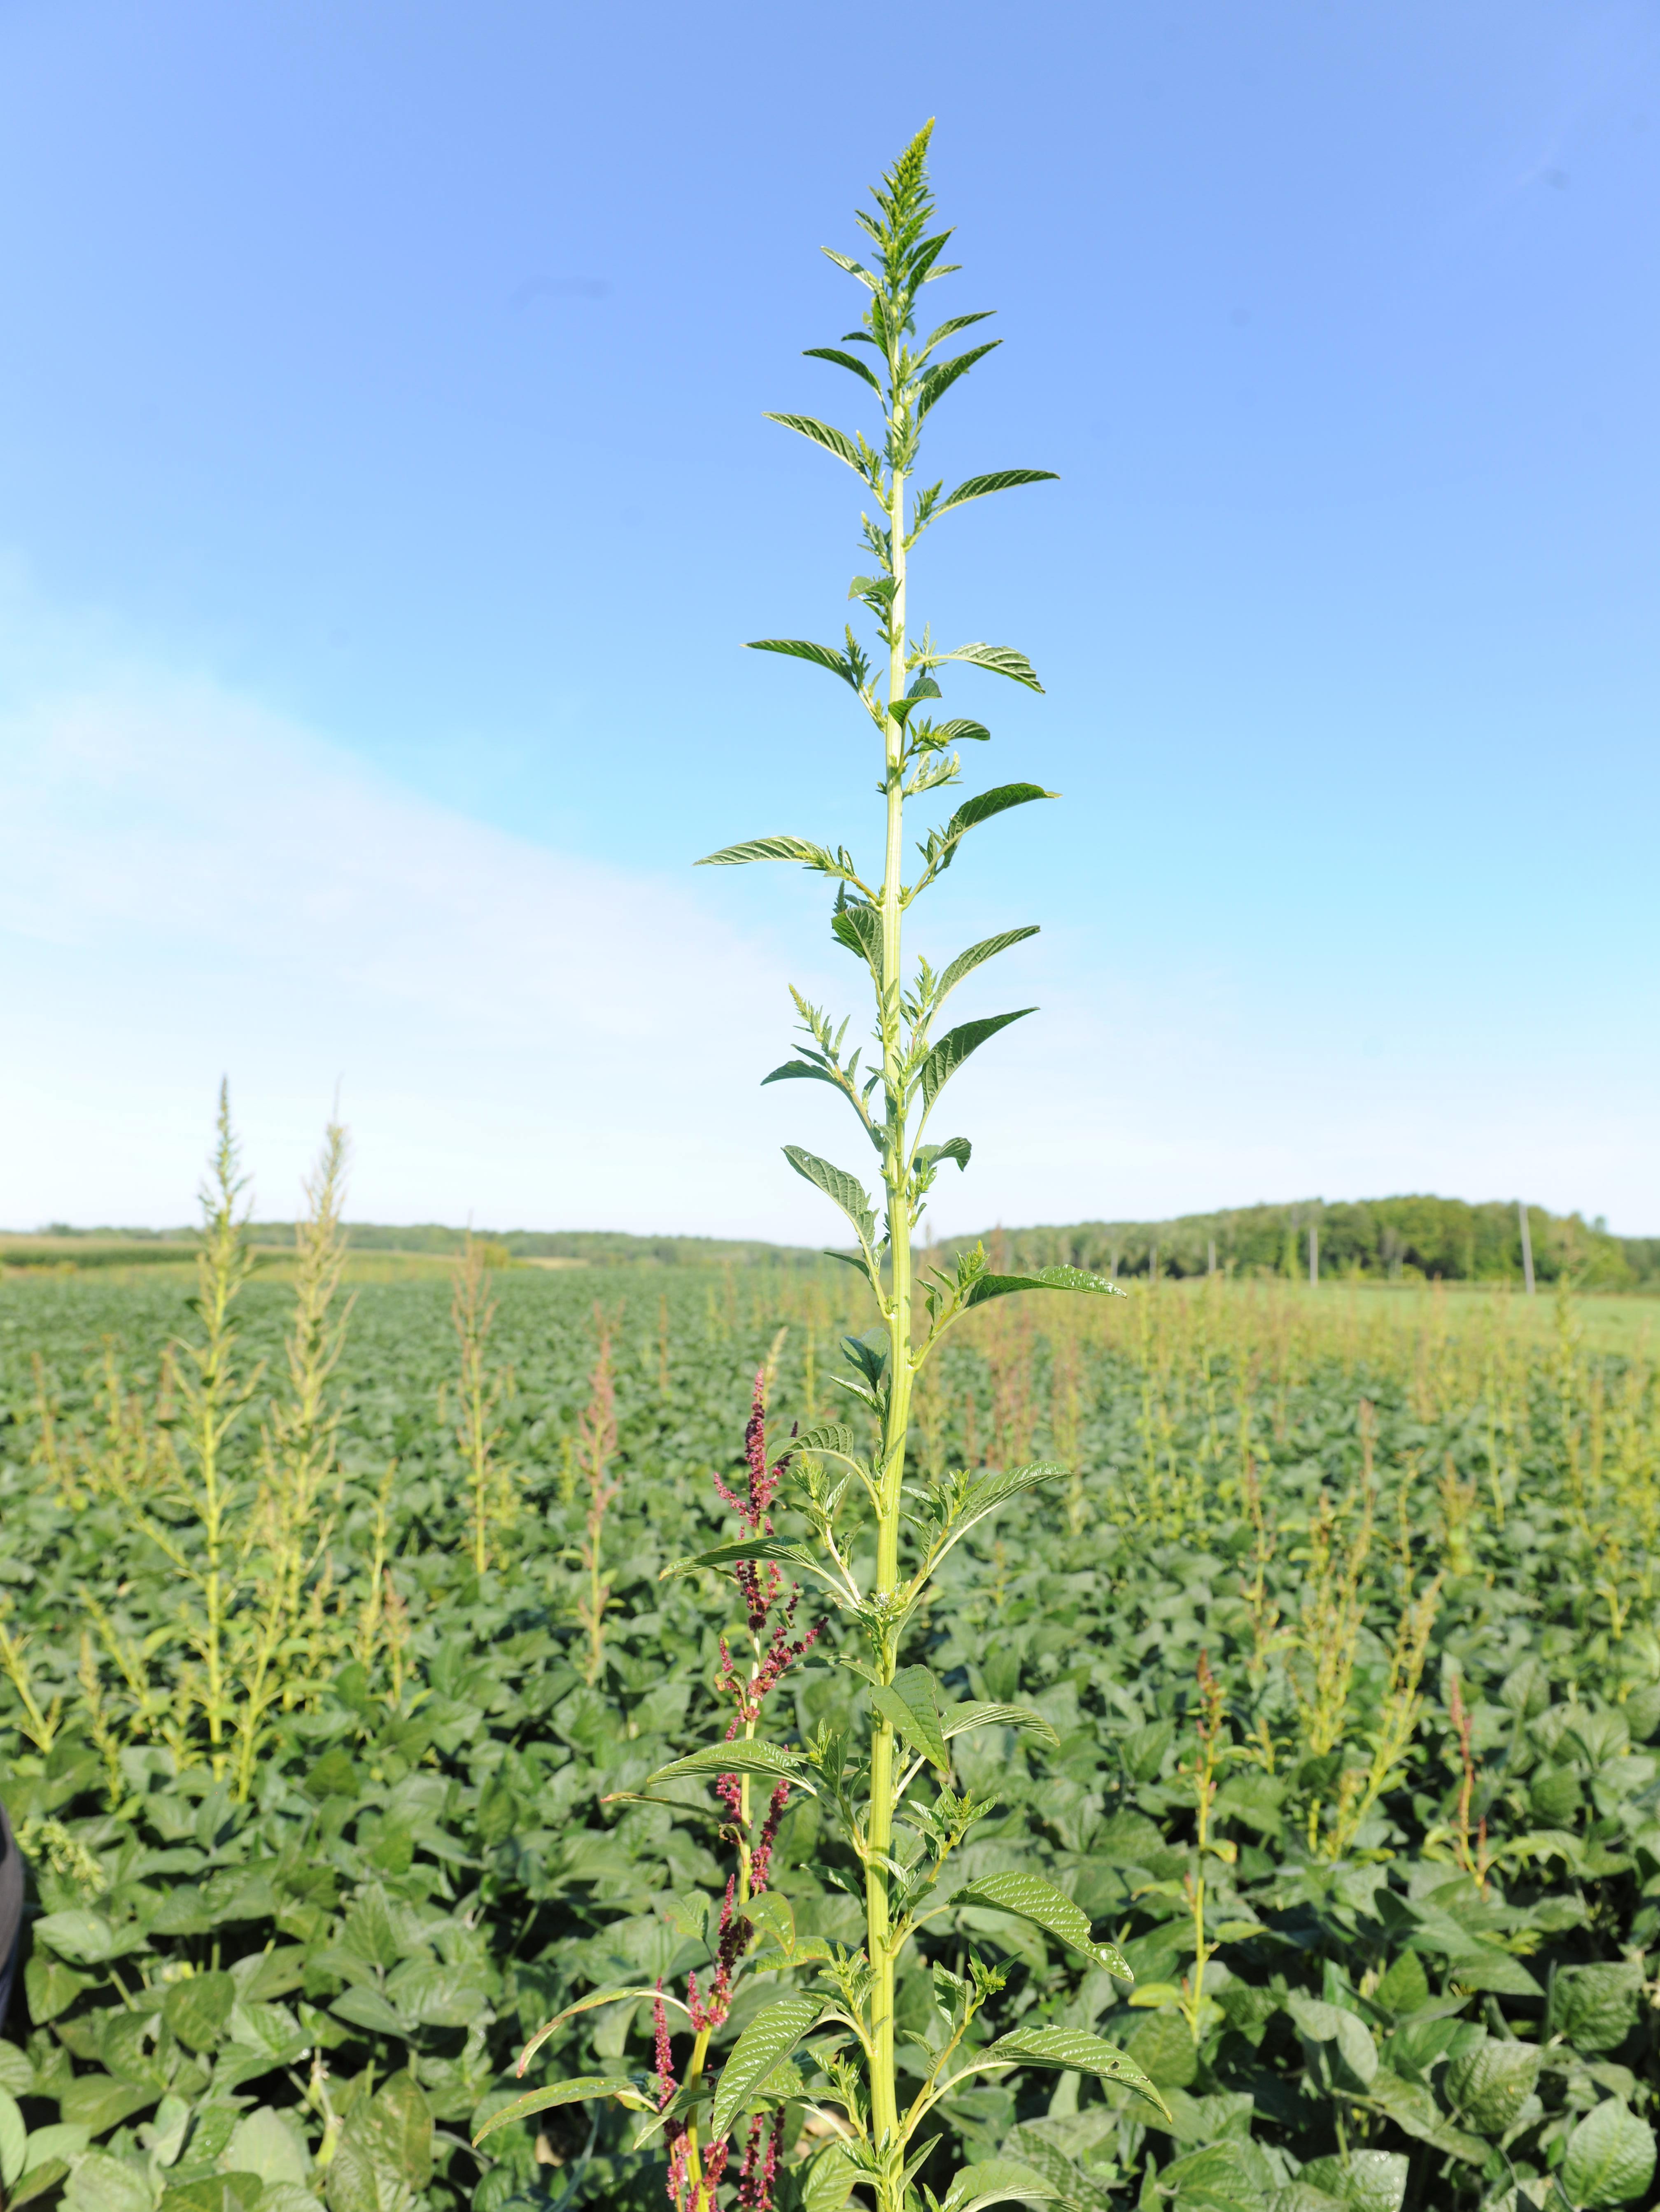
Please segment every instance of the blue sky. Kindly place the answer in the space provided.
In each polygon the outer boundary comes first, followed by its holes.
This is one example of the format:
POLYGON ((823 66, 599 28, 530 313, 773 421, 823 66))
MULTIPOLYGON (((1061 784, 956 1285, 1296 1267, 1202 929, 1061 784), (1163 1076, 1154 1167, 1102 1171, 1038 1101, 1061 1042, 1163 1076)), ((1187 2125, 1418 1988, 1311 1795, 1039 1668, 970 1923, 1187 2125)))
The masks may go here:
POLYGON ((850 208, 923 117, 937 114, 934 180, 965 271, 939 289, 946 313, 994 305, 1004 345, 935 415, 935 473, 1047 465, 1062 482, 978 506, 927 540, 913 605, 939 629, 1027 650, 1046 696, 966 676, 951 702, 994 727, 984 780, 1033 775, 1066 799, 980 833, 922 942, 1035 920, 1045 934, 988 975, 978 1003, 1046 1009, 958 1081, 976 1164, 939 1201, 942 1228, 1418 1188, 1581 1207, 1632 1233, 1659 1229, 1656 655, 1660 19, 1649 3, 929 8, 773 8, 3 3, 0 21, 0 953, 14 1052, 0 1094, 0 1221, 181 1218, 222 1068, 230 1074, 264 1206, 284 1207, 337 1084, 358 1141, 356 1211, 373 1217, 818 1235, 825 1226, 775 1147, 849 1144, 814 1099, 752 1087, 787 1043, 786 978, 845 994, 814 889, 775 871, 692 874, 700 851, 771 828, 870 840, 869 741, 830 679, 738 649, 757 635, 834 635, 855 559, 853 479, 761 419, 766 407, 860 417, 850 380, 800 354, 851 326, 854 290, 816 249, 856 243, 850 208))

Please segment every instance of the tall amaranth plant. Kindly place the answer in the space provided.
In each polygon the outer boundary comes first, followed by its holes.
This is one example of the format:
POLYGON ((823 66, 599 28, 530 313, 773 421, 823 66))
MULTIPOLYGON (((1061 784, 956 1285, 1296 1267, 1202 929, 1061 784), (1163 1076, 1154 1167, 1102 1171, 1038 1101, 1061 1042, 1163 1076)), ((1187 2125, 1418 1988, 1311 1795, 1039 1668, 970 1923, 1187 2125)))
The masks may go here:
POLYGON ((842 1094, 878 1161, 883 1218, 860 1176, 793 1145, 786 1158, 846 1215, 882 1324, 879 1340, 848 1339, 848 1389, 872 1417, 873 1443, 836 1422, 794 1436, 745 1503, 743 1534, 666 1571, 737 1572, 755 1646, 743 1736, 695 1752, 652 1778, 653 1791, 700 1776, 715 1779, 741 1869, 712 1946, 723 1993, 743 1960, 801 1984, 754 2012, 714 2075, 702 2027, 684 2075, 672 2075, 667 2021, 660 2022, 659 2076, 564 2082, 522 2100, 489 2124, 578 2097, 606 2095, 654 2116, 662 2098, 672 2142, 669 2194, 678 2212, 715 2212, 740 2166, 739 2205, 770 2204, 775 2160, 751 2123, 794 2096, 817 2106, 832 2136, 823 2203, 862 2188, 880 2212, 941 2212, 1055 2196, 1037 2176, 998 2160, 964 2171, 938 2197, 921 2177, 939 2136, 930 2116, 975 2078, 1035 2065, 1092 2074, 1160 2105, 1157 2092, 1124 2054, 1089 2033, 1049 2025, 989 2034, 982 2016, 1006 1978, 960 1943, 958 1969, 933 1960, 934 2016, 902 2102, 896 2047, 895 1976, 908 1946, 946 1933, 961 1907, 1005 1911, 1035 1923, 1091 1965, 1133 1978, 1075 1902, 1034 1873, 1006 1873, 956 1884, 952 1856, 993 1805, 954 1788, 952 1742, 988 1726, 1054 1738, 1031 1709, 952 1700, 925 1663, 902 1664, 906 1636, 929 1580, 963 1538, 1009 1498, 1066 1472, 1052 1463, 906 1482, 906 1446, 916 1376, 964 1315, 993 1298, 1040 1287, 1110 1295, 1112 1284, 1069 1267, 1002 1273, 978 1249, 917 1280, 912 1234, 942 1166, 968 1167, 970 1140, 932 1133, 942 1092, 972 1052, 1031 1008, 939 1027, 950 994, 983 963, 1037 933, 1028 925, 975 944, 938 969, 922 957, 907 970, 902 939, 909 908, 952 864, 970 830, 1012 808, 1054 794, 1018 781, 966 799, 921 837, 918 872, 904 880, 904 806, 959 781, 959 744, 990 737, 977 720, 935 718, 946 672, 973 667, 1041 690, 1025 655, 984 641, 943 648, 909 610, 909 559, 925 532, 970 501, 1050 478, 1052 471, 1010 468, 970 477, 951 491, 922 482, 918 453, 926 417, 996 341, 943 356, 940 349, 989 311, 953 316, 919 339, 916 306, 924 286, 948 274, 926 173, 930 125, 917 135, 858 217, 873 247, 869 264, 830 253, 867 295, 860 325, 837 345, 808 349, 868 386, 882 412, 875 439, 797 414, 772 416, 853 470, 871 496, 862 539, 871 566, 849 588, 875 627, 874 652, 848 625, 842 646, 771 637, 755 645, 826 669, 852 690, 881 750, 885 832, 880 871, 861 870, 852 854, 791 836, 763 836, 709 855, 709 865, 797 861, 836 884, 832 933, 866 969, 875 1001, 874 1053, 845 1049, 848 1025, 795 995, 806 1042, 765 1080, 819 1080, 842 1094), (775 1662, 761 1637, 778 1589, 762 1568, 812 1581, 848 1624, 837 1661, 862 1679, 868 1725, 855 1734, 824 1724, 799 1748, 759 1740, 760 1687, 775 1662), (798 1938, 787 1915, 741 1910, 790 1792, 813 1796, 858 1863, 866 1940, 856 1952, 798 1938), (775 1480, 812 1540, 789 1540, 769 1526, 775 1480), (855 1538, 874 1522, 875 1564, 868 1586, 854 1570, 855 1538), (743 2130, 749 2155, 729 2160, 727 2145, 743 2130), (748 1802, 757 1777, 766 1811, 748 1802))

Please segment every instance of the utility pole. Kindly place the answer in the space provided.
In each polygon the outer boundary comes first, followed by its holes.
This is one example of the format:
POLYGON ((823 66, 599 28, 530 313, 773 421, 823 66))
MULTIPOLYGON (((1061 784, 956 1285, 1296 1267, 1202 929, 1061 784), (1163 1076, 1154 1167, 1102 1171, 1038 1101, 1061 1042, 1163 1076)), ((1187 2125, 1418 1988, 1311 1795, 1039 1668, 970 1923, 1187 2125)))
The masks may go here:
POLYGON ((1528 1206, 1524 1201, 1518 1200, 1517 1206, 1525 1293, 1529 1296, 1535 1295, 1535 1282, 1528 1206))
POLYGON ((1317 1285, 1319 1278, 1318 1224, 1310 1223, 1308 1231, 1308 1254, 1309 1279, 1310 1285, 1317 1285))

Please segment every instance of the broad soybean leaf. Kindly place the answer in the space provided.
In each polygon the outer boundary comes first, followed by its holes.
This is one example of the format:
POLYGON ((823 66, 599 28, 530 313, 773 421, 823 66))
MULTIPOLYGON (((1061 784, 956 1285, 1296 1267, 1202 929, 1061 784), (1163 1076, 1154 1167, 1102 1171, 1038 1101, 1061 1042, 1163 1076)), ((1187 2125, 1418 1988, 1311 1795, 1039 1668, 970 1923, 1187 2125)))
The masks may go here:
POLYGON ((1265 2198, 1250 2171, 1243 2145, 1233 2141, 1217 2142, 1176 2160, 1159 2174, 1160 2186, 1174 2194, 1177 2207, 1191 2208, 1191 2212, 1264 2212, 1265 2198))
POLYGON ((793 430, 844 462, 862 477, 867 473, 857 444, 842 432, 814 418, 763 410, 765 418, 793 430))
POLYGON ((9 2212, 21 2212, 21 2208, 43 2198, 60 2184, 70 2172, 70 2161, 65 2158, 54 2156, 41 2160, 28 2167, 6 2200, 9 2212))
MULTIPOLYGON (((1644 1986, 1641 1963, 1620 1961, 1565 1967, 1558 1972, 1553 1992, 1552 2024, 1584 2056, 1610 2050, 1621 2042, 1637 2020, 1639 2000, 1644 1986)), ((1455 1963, 1454 1972, 1463 1979, 1462 1961, 1455 1963)))
POLYGON ((1109 1296, 1127 1295, 1116 1283, 1070 1266, 1060 1265, 1018 1274, 982 1274, 974 1279, 962 1296, 962 1306, 966 1310, 1001 1296, 1032 1290, 1055 1289, 1109 1296))
POLYGON ((798 1173, 829 1197, 848 1218, 866 1243, 869 1243, 873 1233, 873 1202, 855 1177, 797 1146, 783 1146, 783 1154, 798 1173))
POLYGON ((630 2110, 649 2111, 651 2101, 631 2078, 618 2076, 579 2076, 528 2094, 494 2112, 472 2138, 475 2147, 502 2128, 536 2113, 563 2105, 612 2096, 630 2110))
POLYGON ((1013 1705, 971 1701, 960 1705, 945 1716, 944 1733, 948 1741, 959 1735, 988 1726, 1012 1726, 1019 1733, 1034 1737, 1049 1747, 1058 1747, 1060 1738, 1049 1721, 1034 1708, 1013 1705))
POLYGON ((77 2075, 64 2084, 58 2106, 63 2123, 84 2126, 94 2136, 103 2134, 135 2113, 155 2105, 160 2094, 159 2085, 126 2083, 103 2074, 77 2075))
POLYGON ((639 1986, 617 1989, 605 1989, 588 1993, 547 2021, 524 2046, 515 2067, 515 2074, 522 2077, 532 2056, 548 2038, 569 2020, 591 2010, 625 2000, 660 1997, 665 2005, 684 2013, 689 2008, 678 1999, 649 1987, 639 1986))
POLYGON ((980 2056, 979 2063, 1031 2063, 1091 2074, 1128 2088, 1170 2118, 1168 2108, 1156 2087, 1122 2051, 1084 2031, 1061 2027, 1034 2027, 1018 2029, 996 2039, 980 2056))
POLYGON ((1304 2165, 1298 2178, 1305 2184, 1357 2212, 1401 2212, 1408 2178, 1409 2162, 1405 2154, 1372 2149, 1352 2150, 1347 2157, 1327 2155, 1304 2165))
POLYGON ((235 1981, 228 1971, 192 1976, 170 1986, 162 2002, 162 2015, 176 2037, 194 2052, 210 2051, 224 2028, 237 1996, 235 1981))
POLYGON ((980 1877, 957 1893, 951 1902, 988 1907, 1018 1916, 1045 1929, 1097 1966, 1121 1980, 1132 1983, 1136 1977, 1116 1946, 1093 1941, 1091 1919, 1075 1902, 1041 1876, 1032 1873, 1012 1871, 980 1877))
POLYGON ((0 2191, 9 2191, 23 2173, 27 2131, 21 2109, 13 2097, 4 2090, 0 2090, 0 2191))
POLYGON ((939 2203, 939 2212, 982 2212, 982 2208, 1005 2203, 1047 2203, 1062 2199, 1062 2191, 1030 2169, 1011 2160, 994 2158, 960 2170, 939 2203))
POLYGON ((869 1692, 872 1705, 935 1769, 946 1770, 950 1762, 941 1722, 935 1680, 927 1668, 918 1665, 897 1670, 891 1685, 873 1686, 869 1692))
POLYGON ((110 1921, 100 1914, 77 1909, 45 1915, 33 1923, 33 1940, 76 1966, 103 1963, 117 1954, 121 1947, 110 1921))
POLYGON ((1307 2045, 1323 2057, 1332 2087, 1363 2094, 1371 2087, 1380 2066, 1377 2047, 1366 2024, 1347 2009, 1294 1992, 1286 1998, 1285 2008, 1291 2014, 1307 2045))
POLYGON ((146 2176, 106 2152, 94 2150, 76 2162, 66 2187, 63 2201, 64 2212, 150 2212, 155 2199, 146 2176))
POLYGON ((329 2010, 336 2017, 373 2032, 397 2037, 406 2034, 405 2024, 379 1990, 366 1984, 349 1989, 330 2004, 329 2010))
POLYGON ((741 2109, 819 2019, 823 2008, 822 1999, 792 1995, 772 2002, 754 2016, 740 2034, 721 2072, 715 2093, 711 2123, 712 2139, 717 2141, 728 2135, 741 2109))
POLYGON ((932 1048, 922 1064, 918 1079, 926 1109, 931 1107, 944 1085, 980 1045, 1010 1024, 1037 1010, 1030 1007, 994 1017, 982 1018, 961 1024, 951 1030, 932 1048))
POLYGON ((1039 933, 1039 926, 1032 925, 999 933, 965 950, 949 963, 939 979, 935 1003, 940 1003, 973 969, 1017 944, 1039 933))
POLYGON ((780 835, 750 840, 703 857, 696 865, 739 865, 766 860, 797 861, 832 873, 840 872, 834 856, 820 845, 790 836, 780 835))
POLYGON ((967 663, 1000 674, 1039 693, 1043 690, 1026 657, 1013 649, 974 641, 940 658, 967 663))
POLYGON ((971 477, 958 486, 933 512, 935 516, 976 499, 1008 489, 1059 479, 1056 472, 1038 470, 1015 469, 991 472, 971 477))
POLYGON ((1446 2096, 1465 2121, 1484 2136, 1498 2138, 1511 2124, 1537 2083, 1541 2054, 1538 2045, 1489 2037, 1450 2058, 1443 2080, 1446 2096))
POLYGON ((1656 2170, 1656 2141, 1653 2129, 1630 2112, 1616 2099, 1608 2099, 1582 2119, 1569 2137, 1560 2175, 1572 2203, 1593 2212, 1626 2203, 1647 2194, 1656 2170))

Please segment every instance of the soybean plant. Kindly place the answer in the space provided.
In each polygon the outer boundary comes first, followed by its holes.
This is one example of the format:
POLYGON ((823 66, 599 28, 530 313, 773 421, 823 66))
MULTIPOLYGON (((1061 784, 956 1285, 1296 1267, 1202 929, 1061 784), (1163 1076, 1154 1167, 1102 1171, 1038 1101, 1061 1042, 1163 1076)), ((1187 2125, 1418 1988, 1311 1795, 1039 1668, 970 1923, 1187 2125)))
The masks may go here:
POLYGON ((741 1535, 666 1571, 785 1571, 811 1583, 843 1618, 836 1663, 860 1678, 866 1722, 856 1731, 826 1724, 795 1748, 759 1739, 753 1717, 779 1662, 757 1629, 743 1729, 661 1770, 646 1789, 714 1779, 740 1869, 714 1942, 724 2004, 745 1967, 800 1983, 751 2014, 716 2075, 704 2073, 705 2033, 680 2080, 661 2027, 656 2083, 590 2078, 532 2094, 491 2124, 577 2098, 608 2094, 648 2115, 638 2139, 666 2130, 675 2212, 711 2212, 737 2178, 744 2206, 770 2203, 778 2152, 757 2165, 754 2118, 796 2100, 818 2113, 820 2148, 795 2181, 813 2204, 865 2191, 879 2212, 958 2212, 1004 2201, 1044 2202, 1055 2193, 1029 2172, 996 2160, 950 2178, 927 2164, 941 2136, 928 2123, 974 2077, 1035 2065, 1093 2074, 1158 2106, 1158 2094, 1123 2054, 1093 2035, 1058 2026, 987 2030, 1006 1970, 961 1948, 956 1969, 933 1962, 934 2021, 900 2074, 896 2054, 895 1975, 909 1945, 948 1930, 963 1906, 1017 1914, 1108 1973, 1133 1978, 1075 1902, 1035 1874, 1006 1873, 953 1885, 952 1857, 993 1805, 954 1787, 952 1742, 988 1727, 1054 1740, 1035 1710, 952 1700, 924 1662, 900 1663, 926 1586, 951 1553, 1004 1501, 1066 1472, 1049 1462, 972 1477, 961 1470, 908 1482, 905 1455, 915 1378, 962 1317, 992 1299, 1040 1287, 1110 1295, 1113 1285, 1067 1267, 1001 1273, 979 1248, 917 1278, 912 1237, 939 1171, 969 1166, 970 1140, 933 1133, 947 1083, 980 1047, 1031 1008, 939 1026, 952 993, 986 963, 1037 933, 1031 926, 1002 931, 936 967, 903 951, 908 912, 953 864, 968 834, 1010 809, 1053 796, 1035 782, 1010 782, 965 799, 921 837, 917 872, 905 880, 904 808, 958 783, 961 745, 989 738, 980 720, 939 716, 946 673, 975 669, 1040 691, 1029 659, 1005 645, 939 646, 909 606, 910 557, 927 532, 973 501, 1051 479, 1051 471, 1013 467, 971 477, 952 490, 925 482, 918 453, 927 416, 998 342, 940 351, 989 312, 952 315, 919 339, 918 304, 924 288, 949 274, 926 170, 930 125, 916 136, 857 217, 870 242, 867 261, 830 253, 866 295, 858 328, 807 354, 854 376, 880 411, 873 437, 795 413, 770 417, 851 470, 866 494, 861 573, 848 591, 875 630, 869 647, 849 624, 839 646, 773 636, 754 646, 820 668, 848 686, 879 753, 884 822, 879 866, 797 836, 765 836, 709 855, 708 865, 797 862, 835 884, 831 933, 866 971, 876 1012, 870 1045, 847 1049, 848 1024, 795 994, 804 1042, 766 1081, 819 1081, 840 1093, 877 1163, 881 1209, 860 1176, 792 1144, 785 1157, 845 1215, 881 1327, 845 1345, 852 1373, 840 1379, 865 1413, 789 1436, 774 1458, 751 1437, 752 1492, 741 1535), (854 1862, 866 1941, 854 1951, 795 1936, 792 1917, 751 1893, 756 1852, 770 1852, 782 1802, 795 1793, 812 1797, 854 1862), (767 1510, 778 1485, 812 1540, 778 1536, 767 1510), (874 1580, 860 1582, 854 1540, 874 1524, 874 1580), (740 2123, 751 2128, 741 2179, 728 2170, 727 2143, 740 2123), (765 1828, 751 1835, 748 1783, 767 1782, 765 1828))

